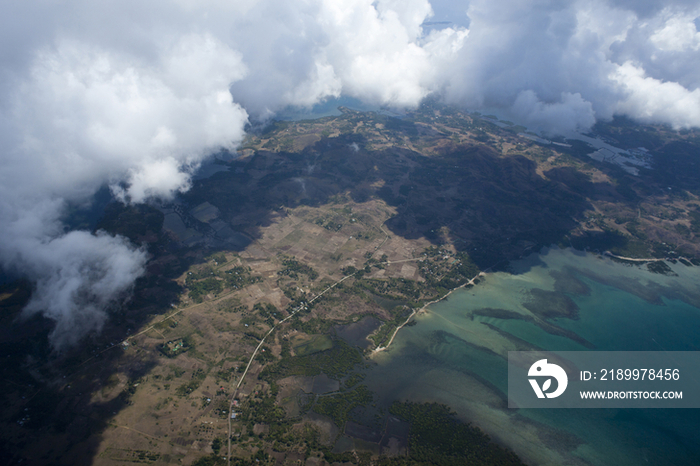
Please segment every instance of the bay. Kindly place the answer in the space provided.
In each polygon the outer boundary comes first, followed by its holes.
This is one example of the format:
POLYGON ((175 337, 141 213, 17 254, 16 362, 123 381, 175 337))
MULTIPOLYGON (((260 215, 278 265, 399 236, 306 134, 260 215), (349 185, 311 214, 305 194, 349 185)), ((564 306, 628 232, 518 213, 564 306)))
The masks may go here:
POLYGON ((374 356, 375 365, 368 373, 365 382, 378 395, 380 404, 386 407, 395 399, 444 403, 453 408, 460 418, 481 427, 496 441, 510 447, 529 464, 637 465, 641 464, 670 465, 700 464, 700 413, 694 410, 648 409, 623 410, 617 409, 540 410, 507 408, 507 352, 515 350, 592 350, 697 351, 700 345, 700 268, 668 263, 673 273, 664 276, 650 272, 644 264, 624 264, 601 256, 568 249, 548 248, 511 264, 510 272, 490 273, 476 288, 456 290, 447 299, 433 305, 415 317, 418 325, 402 328, 390 348, 374 356))

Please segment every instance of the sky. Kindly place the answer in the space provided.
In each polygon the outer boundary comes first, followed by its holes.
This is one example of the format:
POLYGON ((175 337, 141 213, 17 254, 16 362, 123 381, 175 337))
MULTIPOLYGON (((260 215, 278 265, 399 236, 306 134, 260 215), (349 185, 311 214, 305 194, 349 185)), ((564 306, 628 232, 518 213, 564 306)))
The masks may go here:
POLYGON ((233 151, 245 136, 246 123, 265 121, 289 105, 309 106, 340 95, 395 108, 414 108, 429 95, 470 110, 492 109, 535 130, 564 135, 589 129, 596 121, 623 114, 642 122, 665 123, 677 129, 700 126, 700 5, 690 0, 472 0, 211 0, 89 1, 29 0, 5 2, 0 22, 0 263, 5 269, 31 278, 36 289, 24 315, 41 313, 57 323, 49 338, 57 350, 78 343, 83 336, 101 330, 110 309, 126 300, 135 279, 143 273, 148 252, 120 237, 67 230, 60 220, 68 203, 86 203, 100 186, 109 186, 114 196, 127 204, 169 198, 190 188, 192 171, 208 156, 224 147, 233 151))

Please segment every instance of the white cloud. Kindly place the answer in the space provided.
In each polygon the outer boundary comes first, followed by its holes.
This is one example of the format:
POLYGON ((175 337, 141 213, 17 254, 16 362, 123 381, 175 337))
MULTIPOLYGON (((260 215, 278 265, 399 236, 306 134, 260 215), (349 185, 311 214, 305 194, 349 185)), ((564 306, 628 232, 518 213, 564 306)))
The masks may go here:
POLYGON ((626 97, 617 102, 616 109, 619 113, 634 115, 638 119, 649 122, 660 121, 667 122, 677 129, 691 125, 700 127, 700 88, 690 91, 677 83, 671 82, 666 82, 646 76, 644 70, 629 62, 621 66, 611 75, 611 79, 617 83, 626 97))
POLYGON ((660 51, 682 51, 689 50, 697 51, 700 47, 700 32, 697 31, 695 23, 695 16, 686 14, 677 14, 672 16, 666 20, 662 28, 656 31, 651 35, 650 40, 660 51))
POLYGON ((235 100, 242 103, 255 117, 265 117, 288 105, 311 105, 330 96, 336 97, 341 93, 380 104, 399 106, 416 106, 435 86, 436 79, 431 54, 422 42, 421 23, 433 13, 427 0, 394 1, 350 0, 342 2, 331 0, 314 0, 306 2, 292 2, 283 4, 271 1, 260 1, 248 13, 248 21, 241 21, 243 27, 232 36, 251 71, 250 75, 235 84, 232 89, 235 100))
MULTIPOLYGON (((186 174, 180 168, 195 165, 211 151, 223 146, 231 148, 243 138, 243 127, 247 120, 246 112, 233 102, 228 90, 229 84, 243 76, 246 71, 238 54, 209 37, 185 36, 156 63, 144 64, 133 58, 71 41, 62 41, 54 51, 42 50, 31 67, 30 75, 13 96, 10 109, 13 129, 21 138, 21 143, 5 156, 12 164, 2 170, 13 174, 8 183, 14 183, 13 190, 29 195, 36 190, 28 178, 39 184, 45 193, 71 199, 89 193, 102 184, 110 181, 145 182, 145 172, 154 173, 154 167, 159 166, 161 171, 169 164, 169 175, 180 173, 168 187, 164 179, 155 177, 157 184, 151 187, 151 194, 166 196, 187 185, 186 174)), ((139 202, 144 200, 143 187, 137 192, 125 192, 139 202)))
POLYGON ((157 58, 150 61, 122 50, 108 49, 65 37, 36 51, 23 80, 4 90, 2 116, 4 123, 2 163, 0 170, 0 261, 6 269, 22 272, 36 283, 36 289, 25 313, 40 312, 57 323, 50 337, 55 348, 73 344, 87 333, 101 329, 109 306, 120 301, 143 270, 145 253, 130 246, 125 239, 80 232, 63 234, 59 219, 65 200, 82 201, 107 182, 122 200, 139 203, 151 197, 169 197, 190 187, 190 173, 209 153, 222 147, 234 148, 242 138, 248 114, 232 100, 228 87, 247 73, 238 53, 208 34, 188 34, 171 43, 160 41, 157 58))
POLYGON ((594 123, 594 118, 610 118, 616 112, 623 112, 634 118, 672 124, 677 127, 698 126, 692 107, 694 93, 700 85, 700 39, 694 21, 700 14, 700 10, 693 2, 638 3, 634 5, 603 0, 558 2, 537 0, 492 2, 484 0, 472 0, 467 11, 470 20, 469 33, 455 60, 442 66, 437 76, 445 82, 448 100, 473 107, 497 107, 514 118, 526 116, 523 122, 534 122, 533 115, 538 115, 538 128, 553 132, 594 123), (641 85, 630 75, 621 71, 630 62, 648 78, 665 85, 645 85, 655 90, 647 94, 636 92, 632 103, 628 94, 641 85), (536 112, 522 111, 525 103, 536 112), (662 102, 668 107, 664 112, 659 107, 662 102), (560 119, 568 114, 568 125, 560 119), (629 78, 635 82, 622 82, 629 78))
MULTIPOLYGON (((0 235, 0 262, 26 271, 39 285, 37 296, 57 296, 34 302, 32 309, 42 308, 62 326, 61 309, 73 317, 80 296, 100 290, 100 280, 87 280, 69 288, 67 277, 79 278, 84 267, 108 270, 119 265, 89 245, 82 254, 76 240, 99 246, 131 264, 123 268, 107 300, 95 303, 96 315, 120 296, 141 269, 143 257, 120 239, 63 235, 58 213, 65 200, 84 200, 106 182, 121 199, 139 202, 153 196, 168 197, 189 187, 191 170, 213 150, 237 145, 249 116, 264 119, 288 105, 308 106, 342 94, 384 105, 414 107, 431 92, 464 106, 497 108, 530 125, 552 133, 588 127, 598 118, 609 118, 616 113, 681 127, 699 125, 700 41, 697 26, 700 9, 694 0, 503 0, 499 1, 413 0, 236 0, 70 1, 37 0, 33 2, 10 2, 0 23, 0 129, 0 235), (448 28, 426 31, 420 26, 427 20, 449 20, 448 13, 458 16, 448 28), (72 260, 66 262, 64 252, 70 250, 72 260), (47 267, 34 266, 43 260, 47 267)), ((98 329, 101 317, 86 327, 98 329)))
POLYGON ((595 122, 595 118, 591 103, 584 100, 579 93, 574 94, 563 92, 559 101, 550 103, 541 102, 533 91, 528 90, 520 93, 512 106, 512 113, 517 116, 519 120, 524 122, 531 128, 551 134, 570 134, 576 131, 585 130, 591 127, 595 122))
POLYGON ((120 304, 126 298, 133 283, 142 273, 147 258, 144 251, 133 248, 122 238, 114 238, 104 234, 95 235, 82 231, 73 231, 60 237, 39 239, 33 234, 11 245, 24 253, 17 262, 25 274, 35 281, 36 287, 31 299, 24 311, 25 316, 40 313, 57 323, 49 336, 52 345, 58 350, 77 344, 85 334, 101 330, 107 316, 107 311, 111 306, 120 304))

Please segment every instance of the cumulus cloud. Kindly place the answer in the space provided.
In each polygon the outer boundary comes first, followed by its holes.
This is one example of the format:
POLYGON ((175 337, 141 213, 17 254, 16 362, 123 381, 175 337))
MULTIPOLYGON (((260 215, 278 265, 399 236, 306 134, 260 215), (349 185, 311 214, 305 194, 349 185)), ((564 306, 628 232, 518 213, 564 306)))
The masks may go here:
POLYGON ((71 327, 94 331, 104 322, 105 310, 122 299, 136 276, 142 273, 145 253, 119 238, 76 232, 65 234, 59 218, 66 201, 84 201, 106 183, 123 202, 142 202, 153 197, 168 198, 189 188, 191 174, 205 157, 222 147, 233 148, 242 140, 248 119, 265 120, 288 105, 309 106, 342 94, 380 105, 415 108, 429 94, 471 109, 494 109, 533 128, 559 134, 588 129, 596 120, 622 113, 644 121, 668 123, 678 128, 699 125, 700 49, 700 7, 692 0, 499 0, 432 0, 237 0, 69 1, 38 0, 31 2, 11 2, 0 22, 0 123, 0 261, 4 267, 22 271, 36 282, 36 291, 27 313, 40 312, 57 321, 54 345, 75 343, 82 333, 70 337, 62 330, 71 327), (452 23, 424 27, 431 20, 452 23))
MULTIPOLYGON (((29 166, 32 177, 39 177, 41 187, 61 196, 80 195, 111 179, 126 181, 131 187, 121 194, 139 203, 149 195, 167 196, 188 186, 185 174, 177 175, 181 167, 195 165, 212 149, 221 146, 233 147, 242 137, 247 115, 241 107, 233 103, 227 85, 246 74, 239 55, 210 37, 191 35, 183 38, 165 51, 156 63, 141 64, 133 58, 72 41, 62 41, 54 49, 39 51, 26 80, 17 88, 10 107, 14 129, 21 139, 13 155, 13 178, 19 180, 25 177, 29 159, 37 163, 29 166)), ((24 183, 15 189, 34 191, 32 185, 24 183)))
POLYGON ((12 266, 21 267, 21 272, 34 281, 37 286, 24 312, 25 316, 40 313, 57 323, 48 336, 52 345, 57 350, 74 345, 87 333, 100 331, 107 317, 107 311, 111 306, 120 305, 126 297, 133 283, 141 274, 146 261, 146 253, 128 244, 127 240, 99 233, 95 235, 82 231, 75 231, 53 238, 36 238, 36 231, 23 238, 16 238, 8 245, 21 253, 11 262, 12 266))
POLYGON ((242 28, 231 38, 242 52, 251 71, 250 75, 231 86, 234 98, 255 116, 263 118, 288 105, 310 106, 325 98, 338 96, 342 93, 372 103, 397 106, 416 106, 434 87, 435 77, 430 54, 421 42, 422 36, 421 24, 432 14, 430 3, 426 0, 383 1, 351 0, 340 2, 329 0, 283 2, 261 1, 248 11, 245 21, 240 22, 242 28))
POLYGON ((57 350, 76 343, 86 334, 101 329, 108 308, 121 302, 137 277, 143 273, 146 254, 122 238, 76 231, 65 234, 59 219, 66 201, 84 202, 101 186, 109 184, 114 194, 124 202, 141 202, 154 197, 167 198, 190 187, 190 174, 208 154, 223 147, 233 149, 243 137, 247 114, 232 98, 228 87, 248 72, 238 53, 208 33, 191 33, 166 42, 159 37, 153 47, 158 53, 153 57, 138 55, 122 49, 107 48, 70 37, 59 36, 53 43, 39 46, 22 77, 4 90, 2 116, 4 125, 2 163, 0 170, 0 261, 3 267, 29 277, 37 285, 24 315, 40 313, 57 322, 50 339, 57 350))
POLYGON ((692 92, 676 82, 666 82, 647 76, 643 69, 628 62, 616 69, 610 78, 625 92, 625 97, 617 102, 616 109, 619 113, 633 115, 640 120, 648 122, 665 121, 677 129, 688 125, 700 126, 700 89, 696 88, 692 92))
POLYGON ((579 128, 590 128, 595 122, 595 118, 591 103, 584 100, 579 93, 574 94, 563 92, 559 100, 552 103, 542 102, 532 90, 521 91, 512 107, 511 112, 517 116, 518 120, 527 123, 528 127, 550 134, 563 134, 579 128))
POLYGON ((595 120, 590 117, 607 119, 618 113, 627 113, 630 117, 682 126, 699 125, 691 105, 678 105, 666 84, 675 84, 690 94, 700 86, 698 35, 695 23, 700 11, 696 5, 688 2, 666 2, 665 6, 639 4, 633 7, 622 2, 594 1, 527 1, 523 2, 474 0, 468 4, 469 30, 456 60, 444 65, 440 73, 449 100, 475 108, 482 107, 495 108, 514 118, 527 117, 521 122, 535 124, 538 128, 561 133, 589 128, 595 120), (628 84, 620 81, 626 71, 631 62, 648 77, 647 86, 653 93, 635 105, 626 105, 630 91, 628 84), (668 112, 655 112, 650 118, 649 107, 665 105, 674 109, 668 112), (565 121, 558 118, 565 109, 569 116, 565 121))

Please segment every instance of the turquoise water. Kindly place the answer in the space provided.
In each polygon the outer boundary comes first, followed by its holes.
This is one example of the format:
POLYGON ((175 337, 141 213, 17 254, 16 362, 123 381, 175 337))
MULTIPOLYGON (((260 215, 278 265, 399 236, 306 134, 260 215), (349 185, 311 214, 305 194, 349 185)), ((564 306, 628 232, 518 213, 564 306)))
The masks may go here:
POLYGON ((651 304, 638 297, 615 288, 583 278, 593 290, 590 296, 578 297, 573 300, 584 310, 578 321, 563 319, 555 319, 558 325, 573 331, 595 344, 601 349, 611 350, 658 351, 696 351, 700 349, 700 309, 681 301, 662 298, 663 305, 651 304))
POLYGON ((667 409, 593 410, 507 409, 507 351, 540 348, 550 350, 636 350, 657 351, 699 350, 700 339, 700 268, 669 263, 677 276, 655 275, 643 267, 621 265, 601 257, 568 250, 551 249, 513 264, 513 273, 489 274, 483 283, 470 290, 459 290, 417 317, 417 325, 402 329, 390 349, 375 356, 376 367, 370 371, 366 381, 385 405, 393 400, 436 401, 448 404, 464 419, 480 426, 498 441, 510 446, 529 464, 656 465, 700 465, 700 411, 667 409), (545 320, 563 330, 555 333, 544 325, 536 325, 536 316, 532 312, 532 289, 560 292, 578 306, 578 318, 551 318, 545 320), (504 312, 488 312, 484 309, 503 309, 520 318, 503 319, 504 312))
POLYGON ((329 98, 309 108, 292 106, 286 108, 278 112, 275 116, 276 119, 283 120, 293 120, 291 121, 310 119, 316 119, 328 116, 337 116, 341 114, 337 107, 342 106, 359 111, 378 111, 379 107, 375 105, 365 103, 358 99, 346 96, 342 96, 337 98, 329 98))

